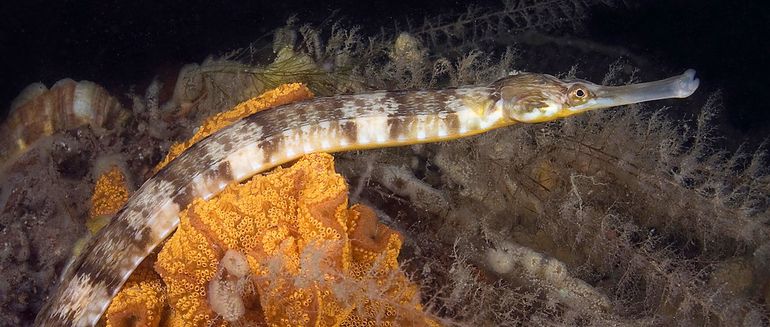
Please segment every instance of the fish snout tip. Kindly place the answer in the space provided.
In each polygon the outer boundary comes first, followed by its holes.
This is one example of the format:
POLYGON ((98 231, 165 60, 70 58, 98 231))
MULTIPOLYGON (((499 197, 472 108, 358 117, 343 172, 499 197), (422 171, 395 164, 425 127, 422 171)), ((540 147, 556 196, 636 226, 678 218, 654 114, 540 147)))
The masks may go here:
POLYGON ((678 91, 676 96, 680 98, 685 98, 690 96, 696 91, 699 86, 700 80, 695 77, 696 71, 693 69, 687 69, 680 77, 677 86, 678 91))

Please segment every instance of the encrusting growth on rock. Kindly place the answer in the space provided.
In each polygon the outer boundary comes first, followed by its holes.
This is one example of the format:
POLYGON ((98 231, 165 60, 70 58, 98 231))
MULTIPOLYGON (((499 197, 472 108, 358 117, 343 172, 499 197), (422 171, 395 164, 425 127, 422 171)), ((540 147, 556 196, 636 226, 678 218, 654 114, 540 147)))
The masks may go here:
POLYGON ((207 325, 225 320, 242 325, 265 323, 269 325, 344 325, 355 326, 375 322, 379 324, 429 324, 422 314, 417 289, 399 269, 397 258, 402 241, 397 233, 378 223, 370 210, 360 206, 347 207, 347 186, 343 178, 334 172, 332 156, 325 154, 306 156, 288 169, 279 169, 266 176, 257 176, 247 183, 231 185, 222 193, 209 201, 196 200, 193 205, 182 213, 180 227, 159 252, 156 268, 167 287, 169 303, 175 314, 171 320, 172 324, 178 319, 186 324, 207 325), (239 268, 244 260, 248 263, 249 271, 246 275, 239 268))
POLYGON ((106 327, 117 327, 140 326, 155 327, 160 325, 165 313, 167 297, 165 292, 165 288, 157 273, 153 270, 152 265, 153 257, 145 260, 129 278, 121 290, 115 297, 105 314, 106 327))
POLYGON ((108 217, 116 213, 127 201, 130 195, 128 188, 126 177, 117 166, 113 166, 98 177, 91 200, 92 204, 89 213, 87 223, 90 232, 94 234, 108 222, 108 217))

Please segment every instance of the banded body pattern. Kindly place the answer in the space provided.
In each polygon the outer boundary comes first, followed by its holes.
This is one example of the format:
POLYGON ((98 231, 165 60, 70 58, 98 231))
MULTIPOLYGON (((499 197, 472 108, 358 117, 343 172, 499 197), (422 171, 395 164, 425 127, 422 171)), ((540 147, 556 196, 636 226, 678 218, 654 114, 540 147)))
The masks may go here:
POLYGON ((229 183, 242 181, 254 175, 312 152, 331 152, 441 141, 479 133, 514 123, 503 114, 498 91, 493 87, 474 87, 434 91, 388 92, 320 98, 282 106, 251 115, 195 144, 144 184, 105 228, 96 235, 75 260, 47 304, 37 316, 36 326, 94 326, 128 277, 142 260, 175 229, 179 222, 178 214, 196 198, 208 199, 217 194, 229 183))

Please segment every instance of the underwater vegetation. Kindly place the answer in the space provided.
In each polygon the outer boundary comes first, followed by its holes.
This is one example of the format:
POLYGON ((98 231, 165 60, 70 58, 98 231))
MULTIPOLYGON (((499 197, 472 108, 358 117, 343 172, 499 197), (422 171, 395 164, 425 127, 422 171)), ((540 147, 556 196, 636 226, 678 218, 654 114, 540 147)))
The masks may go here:
MULTIPOLYGON (((460 326, 575 325, 767 325, 770 299, 770 190, 766 146, 723 151, 714 121, 723 108, 718 94, 707 94, 688 102, 638 104, 542 124, 523 124, 456 141, 383 149, 309 156, 276 171, 233 186, 208 202, 200 200, 183 212, 181 227, 157 254, 142 262, 108 310, 105 323, 250 325, 254 323, 319 320, 329 325, 357 322, 460 326), (701 108, 690 120, 673 113, 682 105, 701 108), (302 231, 289 238, 288 225, 302 231), (263 231, 266 225, 275 226, 274 235, 263 231), (315 214, 322 202, 324 219, 315 214)), ((472 8, 464 14, 433 19, 421 26, 367 36, 338 22, 330 26, 301 25, 293 18, 274 32, 271 58, 259 58, 258 45, 181 69, 171 96, 162 96, 160 81, 122 106, 120 117, 109 124, 54 124, 31 137, 3 166, 0 200, 3 247, 0 253, 0 313, 7 324, 30 324, 71 256, 69 248, 87 234, 93 220, 117 209, 130 193, 172 157, 218 128, 259 109, 312 96, 385 89, 429 89, 489 83, 515 69, 552 68, 545 65, 569 59, 552 55, 567 46, 554 38, 529 39, 578 28, 591 2, 514 2, 495 9, 472 8)), ((621 85, 671 73, 623 59, 615 52, 591 52, 591 67, 556 66, 566 76, 605 78, 602 84, 621 85)), ((4 125, 18 131, 19 123, 9 120, 4 125)))

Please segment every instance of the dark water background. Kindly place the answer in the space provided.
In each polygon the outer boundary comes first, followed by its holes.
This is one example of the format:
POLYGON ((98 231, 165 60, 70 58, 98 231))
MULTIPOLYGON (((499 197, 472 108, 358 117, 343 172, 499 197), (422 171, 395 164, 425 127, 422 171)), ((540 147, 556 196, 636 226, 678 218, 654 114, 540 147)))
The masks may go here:
MULTIPOLYGON (((177 0, 173 1, 45 1, 26 0, 22 1, 3 1, 0 7, 0 106, 3 117, 12 99, 29 83, 40 81, 49 86, 64 77, 94 81, 116 94, 127 91, 130 85, 144 85, 157 74, 173 74, 182 64, 202 61, 206 56, 241 47, 281 25, 291 13, 297 13, 301 22, 320 22, 334 11, 348 23, 362 25, 365 32, 376 32, 380 26, 392 27, 394 22, 404 22, 408 18, 418 22, 440 13, 463 11, 469 2, 459 1, 414 0, 401 4, 391 1, 228 1, 177 0)), ((631 5, 623 8, 598 8, 588 22, 586 34, 595 41, 610 45, 621 46, 670 67, 695 68, 706 85, 712 89, 720 88, 724 91, 728 122, 741 137, 755 140, 767 138, 770 130, 770 71, 768 60, 770 53, 770 1, 700 0, 676 0, 672 1, 626 1, 631 5)), ((475 3, 487 6, 500 6, 500 1, 483 1, 475 3)))

